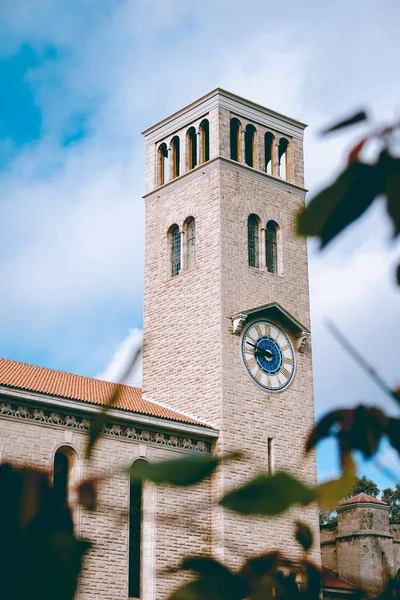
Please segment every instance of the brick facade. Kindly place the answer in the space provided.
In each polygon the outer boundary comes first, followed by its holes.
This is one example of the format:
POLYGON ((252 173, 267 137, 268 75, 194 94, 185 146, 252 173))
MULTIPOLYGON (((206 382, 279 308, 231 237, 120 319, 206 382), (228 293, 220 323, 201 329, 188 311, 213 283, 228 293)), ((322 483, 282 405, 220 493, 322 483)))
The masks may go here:
MULTIPOLYGON (((293 235, 294 212, 304 204, 302 139, 303 125, 222 91, 218 90, 146 131, 147 176, 144 323, 144 355, 143 388, 146 397, 163 403, 172 398, 175 407, 209 423, 220 430, 216 451, 243 449, 250 461, 223 469, 212 483, 212 497, 216 499, 258 470, 266 468, 268 438, 275 438, 275 469, 286 468, 312 485, 316 480, 315 457, 302 461, 304 439, 314 422, 311 352, 309 346, 303 354, 297 356, 297 373, 291 386, 281 393, 267 393, 254 384, 244 370, 240 353, 240 336, 233 335, 231 318, 235 313, 276 301, 308 328, 309 320, 308 271, 306 241, 293 235), (265 268, 249 268, 247 254, 247 218, 252 212, 260 216, 263 229, 270 218, 279 224, 281 236, 280 247, 283 268, 280 275, 268 273, 265 268), (196 269, 182 271, 177 277, 170 277, 167 232, 172 223, 181 226, 189 215, 196 219, 196 269), (248 123, 256 125, 255 168, 230 159, 230 121, 232 117, 239 118, 243 130, 248 123), (189 171, 185 160, 186 130, 205 118, 210 121, 210 160, 189 171), (262 170, 263 153, 263 136, 266 131, 273 131, 276 143, 282 136, 289 140, 287 182, 262 170), (164 141, 169 148, 171 138, 177 134, 181 140, 181 176, 161 186, 157 177, 157 149, 164 141)), ((307 520, 316 533, 315 560, 319 555, 317 510, 311 507, 272 521, 246 520, 214 509, 212 516, 212 550, 235 566, 250 553, 274 547, 285 548, 288 553, 297 553, 291 525, 294 517, 307 520)), ((240 139, 243 160, 243 133, 240 139)))

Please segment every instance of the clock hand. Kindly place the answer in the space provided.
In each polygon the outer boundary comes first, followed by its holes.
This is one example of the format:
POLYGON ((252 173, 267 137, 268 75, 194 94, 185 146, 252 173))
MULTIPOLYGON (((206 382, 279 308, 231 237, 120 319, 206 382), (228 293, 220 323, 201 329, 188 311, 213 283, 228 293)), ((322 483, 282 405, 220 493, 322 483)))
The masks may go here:
POLYGON ((257 347, 256 345, 251 343, 250 341, 245 342, 254 348, 255 348, 255 355, 257 356, 266 358, 269 362, 270 361, 273 359, 273 355, 271 351, 269 350, 261 350, 263 349, 257 347))

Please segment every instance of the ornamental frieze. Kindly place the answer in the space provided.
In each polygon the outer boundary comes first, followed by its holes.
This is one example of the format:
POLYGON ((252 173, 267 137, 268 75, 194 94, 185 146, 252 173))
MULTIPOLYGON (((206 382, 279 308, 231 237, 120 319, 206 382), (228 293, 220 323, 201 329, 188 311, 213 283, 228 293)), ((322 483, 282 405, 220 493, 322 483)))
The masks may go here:
MULTIPOLYGON (((102 433, 108 436, 145 442, 157 445, 161 445, 188 450, 192 450, 202 452, 211 452, 210 443, 190 438, 186 438, 175 435, 125 425, 117 423, 106 423, 102 433)), ((65 427, 69 429, 77 429, 81 431, 88 431, 91 427, 91 419, 79 415, 75 415, 39 408, 34 408, 20 403, 0 402, 0 415, 65 427)))

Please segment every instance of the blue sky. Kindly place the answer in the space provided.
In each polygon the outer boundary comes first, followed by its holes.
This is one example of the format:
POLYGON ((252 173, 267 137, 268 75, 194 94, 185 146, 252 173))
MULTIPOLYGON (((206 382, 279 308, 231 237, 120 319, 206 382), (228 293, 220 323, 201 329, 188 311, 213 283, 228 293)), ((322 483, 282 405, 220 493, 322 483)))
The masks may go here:
MULTIPOLYGON (((136 2, 128 0, 36 0, 34 4, 18 0, 3 4, 0 31, 0 267, 3 285, 0 300, 0 356, 88 375, 114 376, 141 327, 144 229, 144 151, 141 130, 218 85, 308 123, 305 141, 307 186, 312 192, 333 177, 343 163, 345 153, 364 131, 363 125, 324 141, 316 135, 320 127, 362 106, 369 108, 375 123, 399 116, 400 86, 397 76, 399 51, 397 24, 400 16, 398 0, 322 3, 288 0, 280 7, 276 2, 252 0, 244 6, 239 0, 193 3, 182 0, 136 2)), ((399 384, 398 351, 400 294, 393 284, 393 267, 400 249, 389 242, 390 226, 379 202, 369 215, 320 255, 310 243, 310 271, 316 412, 320 414, 331 406, 383 402, 389 411, 394 409, 326 332, 323 319, 332 318, 375 365, 391 385, 399 384)), ((318 456, 321 477, 333 474, 336 465, 329 445, 318 456)), ((361 468, 383 486, 391 484, 369 465, 361 468)), ((393 454, 386 449, 383 461, 397 468, 393 454)), ((131 382, 139 382, 140 374, 135 372, 131 382)))

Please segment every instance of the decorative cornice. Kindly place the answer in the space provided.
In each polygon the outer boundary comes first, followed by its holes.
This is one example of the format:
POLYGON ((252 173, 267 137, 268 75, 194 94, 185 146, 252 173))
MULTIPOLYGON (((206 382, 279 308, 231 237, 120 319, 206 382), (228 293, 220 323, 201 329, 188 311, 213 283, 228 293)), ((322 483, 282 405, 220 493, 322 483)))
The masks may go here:
POLYGON ((335 536, 337 541, 350 541, 351 539, 368 537, 368 538, 372 537, 389 539, 393 539, 393 535, 383 532, 377 532, 373 530, 369 530, 362 532, 354 532, 347 534, 335 536))
MULTIPOLYGON (((190 434, 200 437, 215 438, 219 435, 219 431, 208 426, 201 426, 188 423, 180 422, 115 408, 111 408, 107 410, 109 418, 113 420, 124 421, 131 423, 136 423, 141 426, 164 429, 175 432, 181 432, 185 435, 190 434)), ((97 414, 102 407, 91 403, 47 395, 42 393, 30 392, 20 389, 13 389, 0 385, 0 397, 2 396, 18 402, 23 401, 53 407, 65 409, 69 411, 90 414, 97 414)))
MULTIPOLYGON (((64 410, 57 408, 18 401, 12 401, 8 398, 0 398, 0 418, 4 417, 15 421, 24 420, 30 421, 44 426, 61 427, 65 429, 74 429, 80 431, 89 431, 93 420, 92 414, 76 411, 64 410)), ((130 424, 126 424, 118 420, 111 419, 109 415, 102 433, 104 435, 129 440, 133 440, 189 450, 194 450, 202 452, 211 452, 211 444, 209 440, 196 439, 192 436, 176 435, 174 431, 161 431, 153 427, 138 426, 134 419, 130 418, 130 424)))
POLYGON ((183 180, 189 181, 193 178, 197 177, 218 166, 223 166, 229 170, 236 171, 241 171, 249 176, 266 182, 273 187, 292 193, 292 192, 303 195, 307 192, 307 189, 290 182, 268 174, 247 165, 221 156, 218 156, 206 162, 205 162, 169 181, 161 186, 157 187, 143 195, 144 200, 150 200, 154 197, 158 197, 172 190, 176 187, 180 185, 183 180))
POLYGON ((366 509, 364 508, 383 510, 388 512, 390 509, 389 505, 374 503, 376 502, 353 502, 355 503, 344 504, 337 506, 336 511, 337 513, 341 512, 345 512, 346 510, 357 509, 366 509))
POLYGON ((278 303, 274 302, 254 308, 243 310, 239 313, 234 314, 231 318, 233 326, 233 333, 239 335, 241 332, 246 321, 258 317, 269 317, 279 321, 291 330, 298 340, 297 347, 298 351, 303 352, 306 341, 310 338, 310 331, 305 327, 278 303))
POLYGON ((273 127, 283 132, 302 137, 303 131, 307 125, 297 120, 277 112, 225 90, 221 88, 216 88, 208 93, 149 127, 142 132, 144 136, 152 141, 153 137, 157 137, 159 130, 163 131, 167 128, 175 129, 193 120, 194 115, 203 112, 208 112, 214 107, 219 106, 248 117, 253 120, 273 127))

